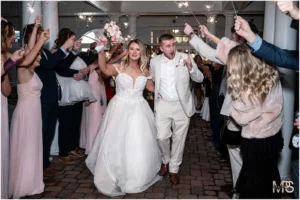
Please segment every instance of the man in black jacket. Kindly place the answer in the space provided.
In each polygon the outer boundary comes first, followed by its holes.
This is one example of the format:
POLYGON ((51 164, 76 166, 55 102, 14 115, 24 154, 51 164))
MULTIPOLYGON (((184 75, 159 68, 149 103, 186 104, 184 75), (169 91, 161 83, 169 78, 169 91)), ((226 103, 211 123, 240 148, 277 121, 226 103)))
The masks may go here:
MULTIPOLYGON (((80 47, 79 48, 74 46, 74 42, 75 36, 68 39, 56 52, 52 54, 49 50, 45 49, 42 50, 41 53, 42 58, 40 62, 40 67, 36 68, 36 72, 43 83, 43 87, 41 91, 42 123, 43 121, 43 165, 45 174, 50 175, 58 175, 62 173, 62 171, 52 168, 49 161, 51 145, 54 137, 58 113, 58 104, 59 96, 61 96, 61 92, 59 84, 56 78, 56 73, 62 76, 69 77, 73 77, 77 80, 82 79, 84 73, 79 73, 79 70, 74 70, 64 67, 64 63, 68 62, 72 62, 77 57, 72 52, 66 57, 68 49, 72 48, 77 51, 80 47)), ((27 28, 28 35, 30 35, 29 28, 27 28)))

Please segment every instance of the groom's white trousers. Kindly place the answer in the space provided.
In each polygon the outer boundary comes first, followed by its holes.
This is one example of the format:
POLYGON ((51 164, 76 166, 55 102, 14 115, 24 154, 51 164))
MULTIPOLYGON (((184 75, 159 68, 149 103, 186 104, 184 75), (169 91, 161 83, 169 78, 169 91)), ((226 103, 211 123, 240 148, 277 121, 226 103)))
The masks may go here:
POLYGON ((163 155, 162 160, 164 164, 169 164, 169 171, 172 173, 176 173, 179 171, 179 167, 182 162, 183 155, 185 143, 190 121, 190 118, 186 116, 180 103, 180 101, 175 101, 171 102, 165 101, 161 98, 156 101, 155 112, 155 120, 157 129, 157 133, 158 143, 163 155), (170 139, 172 136, 172 145, 170 151, 170 139), (173 131, 171 131, 171 126, 173 131))

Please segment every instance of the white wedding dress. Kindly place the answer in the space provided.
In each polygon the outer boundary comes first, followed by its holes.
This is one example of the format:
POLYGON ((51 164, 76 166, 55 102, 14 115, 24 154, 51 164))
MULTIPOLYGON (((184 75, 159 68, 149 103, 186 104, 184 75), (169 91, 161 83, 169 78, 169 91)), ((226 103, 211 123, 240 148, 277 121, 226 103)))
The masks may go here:
POLYGON ((162 179, 158 174, 161 163, 161 153, 156 138, 156 131, 154 115, 143 95, 143 91, 145 87, 148 77, 140 76, 135 81, 128 74, 119 72, 116 81, 116 94, 110 102, 105 113, 91 151, 86 160, 86 164, 89 169, 94 175, 94 184, 101 193, 112 197, 129 193, 138 193, 144 191, 156 182, 162 179))

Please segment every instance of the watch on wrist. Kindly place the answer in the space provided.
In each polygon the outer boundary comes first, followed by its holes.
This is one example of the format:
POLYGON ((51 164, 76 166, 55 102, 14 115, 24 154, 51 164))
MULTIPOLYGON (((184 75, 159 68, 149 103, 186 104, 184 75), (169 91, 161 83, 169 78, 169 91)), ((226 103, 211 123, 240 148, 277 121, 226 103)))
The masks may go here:
POLYGON ((195 32, 192 32, 188 35, 192 36, 194 33, 195 32))

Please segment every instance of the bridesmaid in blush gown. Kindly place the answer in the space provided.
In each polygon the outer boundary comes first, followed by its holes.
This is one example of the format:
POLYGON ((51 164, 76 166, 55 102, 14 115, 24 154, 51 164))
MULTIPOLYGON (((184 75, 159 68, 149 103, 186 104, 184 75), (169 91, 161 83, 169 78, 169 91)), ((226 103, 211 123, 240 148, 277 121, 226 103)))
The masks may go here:
POLYGON ((92 103, 86 102, 83 108, 83 111, 81 125, 81 130, 80 147, 86 149, 84 154, 89 154, 89 153, 91 149, 95 138, 100 126, 101 120, 102 122, 102 117, 105 111, 107 102, 106 97, 105 86, 100 73, 102 73, 95 70, 91 70, 91 71, 88 82, 91 87, 93 95, 97 100, 98 101, 92 103))
POLYGON ((1 22, 1 31, 2 37, 1 35, 2 40, 1 47, 1 198, 6 200, 9 196, 8 195, 9 165, 9 124, 8 109, 8 105, 7 96, 9 96, 11 92, 11 87, 8 75, 6 73, 10 70, 15 67, 17 61, 24 57, 24 49, 20 49, 11 55, 7 50, 12 48, 12 42, 16 39, 16 35, 14 33, 14 28, 12 23, 2 19, 1 22))
POLYGON ((43 44, 48 40, 50 35, 49 30, 41 33, 38 37, 39 39, 32 49, 28 46, 29 51, 28 56, 36 55, 33 64, 22 67, 18 66, 17 70, 18 86, 17 85, 18 93, 18 101, 12 117, 10 137, 10 160, 9 187, 9 197, 16 198, 42 193, 44 190, 43 175, 43 161, 42 154, 43 156, 42 139, 42 122, 40 96, 43 85, 37 74, 34 71, 35 67, 39 66, 41 57, 38 53, 43 44))

